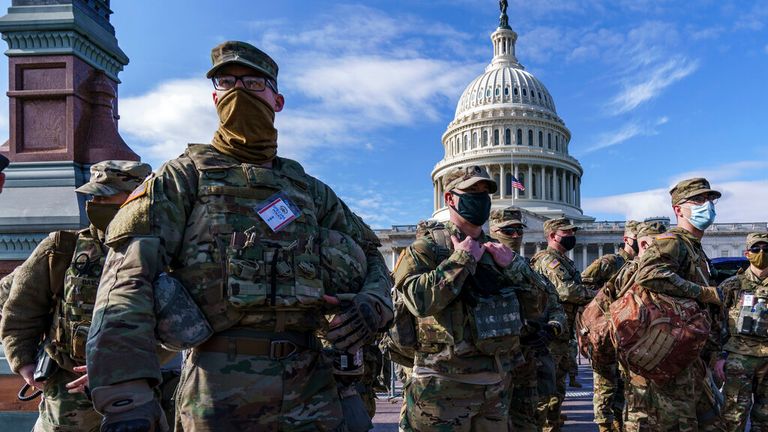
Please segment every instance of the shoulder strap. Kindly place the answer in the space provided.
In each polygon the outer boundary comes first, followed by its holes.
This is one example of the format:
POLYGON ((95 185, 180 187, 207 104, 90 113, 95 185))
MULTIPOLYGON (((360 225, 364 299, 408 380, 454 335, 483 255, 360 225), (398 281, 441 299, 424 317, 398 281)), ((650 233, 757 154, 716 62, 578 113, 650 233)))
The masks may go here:
POLYGON ((58 231, 53 233, 54 245, 53 249, 50 251, 48 260, 49 272, 49 285, 54 296, 59 298, 63 291, 64 278, 67 269, 71 264, 72 259, 76 246, 78 234, 68 231, 58 231))

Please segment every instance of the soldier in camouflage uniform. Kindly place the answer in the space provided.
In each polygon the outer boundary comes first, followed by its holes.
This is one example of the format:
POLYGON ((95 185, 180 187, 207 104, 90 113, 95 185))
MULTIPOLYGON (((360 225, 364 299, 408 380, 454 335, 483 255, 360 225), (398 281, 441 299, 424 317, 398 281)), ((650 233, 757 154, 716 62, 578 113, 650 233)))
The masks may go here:
MULTIPOLYGON (((565 331, 567 318, 559 302, 554 286, 546 279, 534 271, 522 255, 516 254, 508 269, 514 274, 522 276, 518 296, 521 302, 520 308, 524 324, 521 345, 525 363, 513 371, 512 380, 515 384, 512 393, 510 407, 510 429, 515 431, 530 432, 538 432, 537 406, 541 398, 548 398, 552 395, 538 395, 537 370, 540 366, 542 359, 549 358, 548 364, 553 362, 547 346, 552 339, 565 331)), ((490 221, 490 236, 514 251, 519 251, 523 238, 523 230, 526 226, 522 221, 522 212, 513 206, 503 209, 496 209, 491 212, 490 221)))
POLYGON ((724 395, 725 403, 722 416, 728 431, 743 431, 749 417, 752 431, 768 431, 768 330, 768 312, 755 317, 750 315, 752 308, 768 298, 768 232, 749 233, 746 243, 747 248, 745 254, 750 262, 749 268, 722 282, 720 286, 724 296, 724 307, 727 312, 727 335, 722 358, 716 365, 716 371, 724 381, 724 395), (752 318, 752 327, 749 320, 744 320, 745 315, 752 318))
MULTIPOLYGON (((592 358, 594 393, 593 397, 594 413, 594 421, 598 424, 600 432, 621 431, 621 421, 624 403, 623 382, 619 374, 617 363, 601 364, 592 358)), ((605 297, 598 296, 593 302, 603 298, 607 301, 602 310, 607 310, 610 303, 616 299, 615 279, 622 267, 636 256, 639 249, 636 233, 637 221, 630 220, 625 223, 625 230, 623 238, 624 246, 616 254, 607 254, 597 259, 584 270, 581 275, 582 281, 596 290, 605 290, 605 297)))
POLYGON ((550 347, 557 369, 556 375, 557 397, 543 403, 539 406, 540 418, 544 420, 543 429, 549 431, 559 430, 561 422, 561 406, 565 396, 565 381, 569 371, 569 359, 570 341, 576 337, 573 331, 576 315, 579 307, 585 305, 595 296, 595 292, 588 286, 582 283, 580 275, 573 262, 565 254, 574 247, 576 242, 575 233, 577 229, 567 218, 558 218, 549 220, 544 223, 544 230, 548 243, 547 249, 539 252, 532 259, 532 268, 544 276, 555 286, 559 299, 567 316, 568 330, 550 343, 550 347))
MULTIPOLYGON (((635 276, 635 282, 650 291, 678 297, 697 299, 704 309, 708 304, 720 305, 720 300, 716 287, 711 286, 707 258, 701 246, 701 239, 705 231, 714 221, 715 214, 714 203, 722 194, 712 189, 705 178, 692 178, 680 182, 670 191, 672 206, 677 218, 678 225, 665 233, 657 236, 640 261, 635 276)), ((695 361, 675 378, 661 386, 650 380, 649 389, 654 405, 651 415, 652 430, 676 430, 685 431, 708 430, 721 430, 719 414, 714 404, 714 396, 710 390, 708 365, 713 355, 720 352, 720 316, 712 312, 712 334, 699 359, 695 361)))
POLYGON ((110 226, 106 243, 111 249, 107 258, 87 345, 89 377, 94 405, 104 416, 103 430, 114 431, 136 424, 159 429, 165 426, 152 391, 161 377, 155 353, 153 281, 164 270, 183 284, 215 333, 211 338, 188 351, 176 397, 176 420, 183 430, 345 431, 346 427, 331 364, 321 355, 320 332, 336 350, 354 354, 392 321, 391 282, 375 235, 326 184, 305 173, 300 163, 277 156, 277 131, 274 126, 275 113, 282 110, 284 99, 277 89, 278 66, 267 54, 244 42, 226 42, 212 49, 213 66, 206 76, 212 79, 219 126, 210 144, 191 144, 181 156, 168 162, 131 195, 110 226), (322 243, 331 231, 339 232, 363 250, 366 276, 359 291, 336 282, 326 267, 322 243), (328 323, 326 314, 336 314, 328 323))
POLYGON ((0 327, 5 352, 12 370, 20 374, 28 384, 43 389, 43 398, 39 406, 40 415, 35 426, 35 431, 57 431, 62 430, 99 431, 101 417, 83 394, 69 394, 65 385, 78 377, 73 368, 85 363, 85 343, 106 252, 104 232, 120 206, 132 191, 152 172, 148 164, 130 161, 104 161, 91 166, 90 181, 75 191, 94 197, 85 204, 90 226, 76 234, 74 248, 66 251, 57 244, 67 233, 52 233, 40 243, 30 256, 13 274, 13 283, 3 310, 3 317, 0 327), (35 382, 33 377, 38 349, 43 335, 47 337, 46 350, 59 366, 59 370, 44 383, 35 382), (49 260, 55 258, 70 264, 67 268, 51 268, 49 260))
POLYGON ((450 221, 435 226, 407 248, 394 272, 395 288, 414 317, 418 342, 412 373, 405 384, 404 397, 405 408, 399 427, 404 431, 508 431, 509 400, 511 384, 510 371, 523 361, 519 346, 521 323, 517 289, 522 287, 523 274, 513 272, 510 266, 515 255, 513 251, 489 238, 482 230, 491 210, 490 194, 496 192, 497 186, 484 169, 478 166, 456 167, 443 176, 444 198, 450 212, 450 221))

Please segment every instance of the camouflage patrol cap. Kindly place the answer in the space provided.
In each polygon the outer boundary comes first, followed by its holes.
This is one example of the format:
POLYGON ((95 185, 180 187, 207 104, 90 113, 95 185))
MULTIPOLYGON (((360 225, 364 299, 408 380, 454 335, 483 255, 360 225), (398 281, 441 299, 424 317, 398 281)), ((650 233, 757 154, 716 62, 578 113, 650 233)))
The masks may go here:
POLYGON ((445 191, 450 191, 454 189, 464 190, 479 182, 486 182, 490 195, 497 191, 497 184, 490 176, 484 168, 476 165, 471 165, 464 167, 456 167, 447 173, 442 180, 445 191))
POLYGON ((513 225, 521 225, 524 227, 528 227, 523 223, 522 213, 520 209, 516 207, 509 207, 501 209, 495 209, 490 213, 490 228, 502 228, 513 225))
POLYGON ((90 194, 98 196, 109 196, 114 195, 120 192, 130 192, 140 185, 143 181, 151 172, 151 168, 149 164, 134 161, 116 160, 107 160, 95 164, 90 167, 91 176, 89 182, 76 189, 77 193, 90 194))
POLYGON ((625 222, 625 227, 624 236, 628 237, 637 236, 637 230, 639 222, 634 220, 629 220, 625 222))
POLYGON ((758 243, 768 243, 768 233, 764 232, 756 232, 754 233, 748 233, 746 241, 746 247, 749 248, 758 243))
POLYGON ((6 156, 0 155, 0 172, 2 172, 9 164, 9 160, 5 157, 6 156))
POLYGON ((656 221, 651 222, 642 222, 637 224, 636 232, 637 238, 640 238, 648 236, 656 236, 665 232, 666 232, 667 228, 663 223, 656 221))
POLYGON ((718 190, 711 189, 710 184, 705 178, 691 178, 679 182, 670 190, 671 200, 673 205, 677 205, 686 200, 700 194, 710 194, 715 195, 715 198, 720 198, 722 194, 718 190))
POLYGON ((270 56, 252 45, 245 42, 237 41, 227 41, 211 49, 212 68, 206 74, 206 78, 212 78, 218 70, 220 68, 228 64, 239 64, 253 69, 263 74, 276 82, 278 73, 278 65, 270 56))
POLYGON ((545 221, 543 225, 544 232, 548 234, 560 230, 566 231, 567 230, 578 230, 578 227, 574 226, 571 221, 567 218, 558 218, 545 221))

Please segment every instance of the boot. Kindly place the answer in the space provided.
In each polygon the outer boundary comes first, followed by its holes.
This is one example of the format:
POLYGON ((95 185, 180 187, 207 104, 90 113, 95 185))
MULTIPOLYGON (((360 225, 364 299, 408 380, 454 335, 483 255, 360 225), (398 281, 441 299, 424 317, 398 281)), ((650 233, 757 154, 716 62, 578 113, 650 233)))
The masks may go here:
POLYGON ((575 374, 571 374, 569 377, 569 386, 573 388, 582 388, 582 385, 578 382, 575 374))
POLYGON ((599 423, 598 426, 598 431, 601 432, 615 432, 613 428, 612 430, 612 424, 610 423, 599 423))

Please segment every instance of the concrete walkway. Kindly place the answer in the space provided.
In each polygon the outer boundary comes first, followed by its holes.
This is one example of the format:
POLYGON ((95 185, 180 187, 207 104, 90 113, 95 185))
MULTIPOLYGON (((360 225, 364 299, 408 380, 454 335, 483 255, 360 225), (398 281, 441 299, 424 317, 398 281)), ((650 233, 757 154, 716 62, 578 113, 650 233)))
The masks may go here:
MULTIPOLYGON (((568 388, 563 408, 563 412, 569 417, 562 431, 577 432, 597 431, 597 427, 593 422, 592 386, 593 382, 591 367, 583 361, 579 369, 579 382, 584 386, 580 389, 568 388)), ((402 399, 398 397, 390 401, 386 399, 379 399, 377 403, 377 413, 374 419, 375 432, 397 432, 402 399)))

